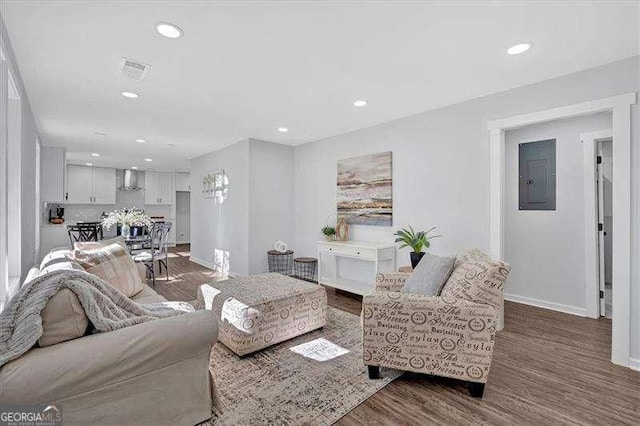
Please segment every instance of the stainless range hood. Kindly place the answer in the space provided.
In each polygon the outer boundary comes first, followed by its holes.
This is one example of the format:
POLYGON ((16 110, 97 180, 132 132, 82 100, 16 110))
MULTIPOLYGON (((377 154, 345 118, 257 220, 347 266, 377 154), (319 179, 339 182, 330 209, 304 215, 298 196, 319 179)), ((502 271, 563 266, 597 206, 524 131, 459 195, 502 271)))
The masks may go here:
POLYGON ((120 185, 119 189, 124 190, 143 190, 142 181, 139 171, 126 169, 121 171, 122 175, 121 187, 120 185))

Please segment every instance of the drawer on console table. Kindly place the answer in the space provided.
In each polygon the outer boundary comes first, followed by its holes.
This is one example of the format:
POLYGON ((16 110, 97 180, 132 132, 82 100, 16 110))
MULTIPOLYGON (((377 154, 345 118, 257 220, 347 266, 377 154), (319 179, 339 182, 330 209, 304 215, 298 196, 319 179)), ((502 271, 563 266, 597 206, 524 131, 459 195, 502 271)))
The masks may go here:
POLYGON ((360 258, 375 259, 377 257, 375 248, 361 247, 343 244, 327 242, 325 243, 319 242, 319 250, 326 253, 331 254, 331 253, 342 256, 347 256, 360 258))

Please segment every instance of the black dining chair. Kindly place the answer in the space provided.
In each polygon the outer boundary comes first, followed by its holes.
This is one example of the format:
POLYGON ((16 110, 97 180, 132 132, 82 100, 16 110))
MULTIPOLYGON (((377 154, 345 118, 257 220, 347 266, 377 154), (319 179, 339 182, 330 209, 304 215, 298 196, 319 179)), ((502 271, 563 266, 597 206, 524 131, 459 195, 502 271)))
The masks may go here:
POLYGON ((70 241, 72 251, 76 242, 99 241, 102 234, 102 225, 95 223, 87 223, 83 224, 69 225, 66 226, 70 241))

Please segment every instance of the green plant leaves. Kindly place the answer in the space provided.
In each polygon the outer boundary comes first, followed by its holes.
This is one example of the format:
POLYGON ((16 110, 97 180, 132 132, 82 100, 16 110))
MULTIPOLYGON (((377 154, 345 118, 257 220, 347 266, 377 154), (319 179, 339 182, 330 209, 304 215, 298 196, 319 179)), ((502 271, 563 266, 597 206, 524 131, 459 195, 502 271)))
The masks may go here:
POLYGON ((419 253, 425 248, 429 248, 431 244, 429 239, 440 237, 443 235, 430 235, 428 234, 437 228, 433 227, 426 231, 421 231, 415 232, 412 226, 409 226, 409 229, 401 229, 395 232, 394 236, 396 236, 395 243, 402 243, 399 248, 411 247, 414 252, 419 253))

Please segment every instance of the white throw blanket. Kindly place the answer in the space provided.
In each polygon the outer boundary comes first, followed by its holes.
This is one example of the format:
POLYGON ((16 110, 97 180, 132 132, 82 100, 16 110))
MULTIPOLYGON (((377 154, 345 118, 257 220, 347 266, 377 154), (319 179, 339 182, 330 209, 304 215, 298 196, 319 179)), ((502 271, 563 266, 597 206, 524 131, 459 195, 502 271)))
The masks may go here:
POLYGON ((167 302, 148 304, 139 304, 131 300, 111 285, 96 276, 83 271, 71 270, 61 270, 44 275, 24 284, 16 295, 6 304, 5 308, 0 314, 0 368, 6 363, 21 356, 34 346, 43 333, 41 313, 48 301, 60 290, 66 288, 72 291, 78 298, 87 316, 97 331, 106 332, 157 319, 177 315, 195 310, 192 306, 184 302, 167 302))

